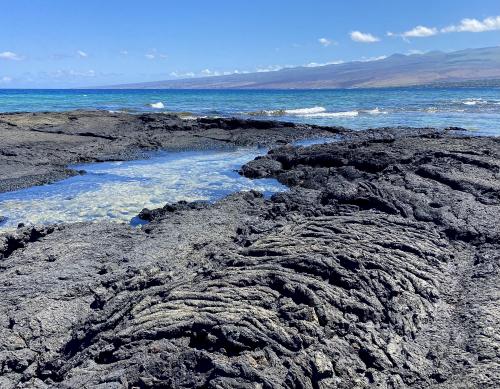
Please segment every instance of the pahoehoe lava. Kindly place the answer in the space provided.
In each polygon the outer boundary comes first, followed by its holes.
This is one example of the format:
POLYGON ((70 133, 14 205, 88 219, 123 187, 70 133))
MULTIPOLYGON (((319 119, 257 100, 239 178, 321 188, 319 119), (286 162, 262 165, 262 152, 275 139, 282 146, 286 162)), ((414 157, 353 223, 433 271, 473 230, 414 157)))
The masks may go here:
MULTIPOLYGON (((181 203, 143 212, 151 222, 139 229, 112 223, 83 223, 44 227, 24 227, 0 240, 0 388, 265 388, 497 388, 500 381, 500 318, 499 295, 500 139, 462 136, 453 131, 387 129, 348 134, 342 142, 304 147, 281 146, 242 167, 241 173, 249 177, 274 177, 291 188, 266 200, 257 192, 237 193, 213 204, 181 203)), ((249 130, 256 141, 261 130, 249 130)))

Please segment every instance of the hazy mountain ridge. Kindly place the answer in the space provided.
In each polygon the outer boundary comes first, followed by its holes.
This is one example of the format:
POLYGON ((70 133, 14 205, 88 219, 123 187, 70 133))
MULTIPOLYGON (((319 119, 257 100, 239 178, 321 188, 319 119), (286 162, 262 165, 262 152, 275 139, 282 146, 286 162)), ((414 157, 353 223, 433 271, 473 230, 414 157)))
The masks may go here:
POLYGON ((434 51, 429 53, 408 55, 396 54, 381 60, 363 62, 359 61, 315 67, 304 67, 288 68, 277 71, 219 76, 174 80, 117 85, 110 87, 118 89, 132 88, 145 89, 314 89, 343 88, 364 88, 410 86, 453 83, 458 84, 465 82, 491 80, 500 80, 500 46, 490 48, 470 49, 447 53, 434 51))

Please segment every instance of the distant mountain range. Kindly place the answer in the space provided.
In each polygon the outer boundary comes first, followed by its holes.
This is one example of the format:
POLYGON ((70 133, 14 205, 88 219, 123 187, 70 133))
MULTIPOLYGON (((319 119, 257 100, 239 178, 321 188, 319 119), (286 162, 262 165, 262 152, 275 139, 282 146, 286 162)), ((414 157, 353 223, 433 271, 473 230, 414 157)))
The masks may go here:
POLYGON ((448 84, 469 86, 478 83, 489 85, 500 85, 500 46, 491 48, 469 49, 447 53, 434 51, 429 53, 408 55, 396 54, 384 59, 369 61, 358 61, 314 67, 303 67, 287 68, 277 71, 251 73, 140 83, 111 86, 117 89, 133 88, 142 89, 319 89, 342 88, 363 88, 439 85, 448 84))

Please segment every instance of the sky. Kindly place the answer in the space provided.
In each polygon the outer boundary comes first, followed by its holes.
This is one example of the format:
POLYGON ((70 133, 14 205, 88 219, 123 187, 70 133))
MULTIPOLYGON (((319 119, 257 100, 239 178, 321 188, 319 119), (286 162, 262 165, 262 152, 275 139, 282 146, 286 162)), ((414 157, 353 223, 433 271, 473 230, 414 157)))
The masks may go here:
POLYGON ((395 53, 410 54, 436 50, 451 51, 469 48, 500 46, 500 0, 383 0, 318 1, 272 0, 233 1, 225 0, 150 0, 146 1, 112 0, 0 0, 1 19, 0 46, 0 88, 63 88, 110 85, 123 83, 218 75, 240 72, 270 71, 293 66, 311 66, 356 60, 375 60, 395 53))

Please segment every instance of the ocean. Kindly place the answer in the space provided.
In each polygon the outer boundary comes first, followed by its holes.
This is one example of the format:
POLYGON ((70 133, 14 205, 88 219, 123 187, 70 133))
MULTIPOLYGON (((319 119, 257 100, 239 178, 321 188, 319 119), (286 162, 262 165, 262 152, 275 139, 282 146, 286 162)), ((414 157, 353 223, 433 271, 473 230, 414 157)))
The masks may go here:
POLYGON ((187 116, 233 116, 280 120, 323 125, 342 126, 356 130, 391 126, 444 128, 453 126, 465 128, 479 135, 500 135, 500 88, 393 88, 389 89, 325 90, 0 90, 0 112, 45 111, 62 111, 76 109, 96 109, 114 111, 147 112, 175 112, 187 116))

